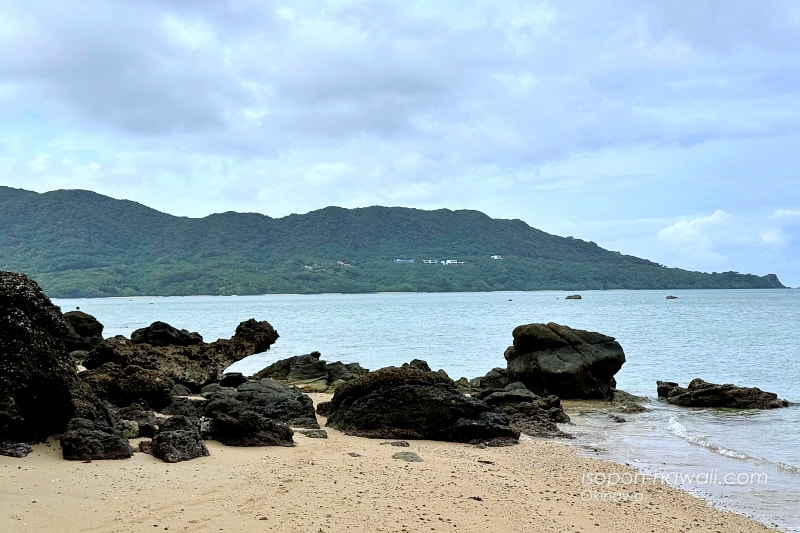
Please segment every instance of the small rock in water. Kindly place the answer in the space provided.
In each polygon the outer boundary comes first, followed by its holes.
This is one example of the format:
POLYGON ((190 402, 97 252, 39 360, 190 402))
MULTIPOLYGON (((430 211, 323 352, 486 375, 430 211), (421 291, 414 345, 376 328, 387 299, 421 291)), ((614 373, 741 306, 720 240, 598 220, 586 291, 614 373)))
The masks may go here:
POLYGON ((419 455, 414 452, 398 452, 392 455, 392 459, 398 459, 403 460, 409 462, 423 462, 423 459, 419 455))
POLYGON ((627 422, 625 418, 619 415, 611 413, 610 412, 607 416, 613 421, 618 423, 622 423, 627 422))

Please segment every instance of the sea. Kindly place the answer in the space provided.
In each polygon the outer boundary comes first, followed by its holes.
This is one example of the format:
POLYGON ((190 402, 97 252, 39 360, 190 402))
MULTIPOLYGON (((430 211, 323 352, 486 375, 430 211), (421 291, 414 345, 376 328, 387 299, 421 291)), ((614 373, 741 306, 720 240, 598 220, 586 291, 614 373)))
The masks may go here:
MULTIPOLYGON (((566 299, 567 292, 400 293, 230 296, 145 297, 53 300, 64 312, 79 309, 96 317, 104 326, 103 336, 125 335, 159 320, 201 334, 207 342, 232 336, 238 323, 251 318, 269 321, 281 336, 269 350, 235 363, 229 370, 250 375, 277 360, 318 350, 325 361, 357 362, 371 370, 423 358, 433 370, 442 369, 452 378, 482 376, 492 368, 505 366, 503 353, 512 342, 512 330, 520 324, 552 322, 613 336, 624 350, 627 360, 616 376, 617 389, 646 398, 646 412, 622 415, 626 423, 613 422, 602 404, 575 402, 572 406, 572 423, 561 427, 576 438, 564 442, 574 445, 581 454, 630 465, 649 475, 648 482, 676 485, 720 508, 745 514, 787 532, 800 533, 800 289, 743 290, 611 291, 581 291, 579 299, 566 299), (771 410, 742 410, 679 408, 656 400, 656 380, 673 381, 684 387, 697 376, 711 382, 762 388, 794 403, 787 408, 771 410)), ((598 475, 588 472, 581 474, 587 496, 601 493, 611 502, 622 499, 635 502, 641 477, 598 475)))

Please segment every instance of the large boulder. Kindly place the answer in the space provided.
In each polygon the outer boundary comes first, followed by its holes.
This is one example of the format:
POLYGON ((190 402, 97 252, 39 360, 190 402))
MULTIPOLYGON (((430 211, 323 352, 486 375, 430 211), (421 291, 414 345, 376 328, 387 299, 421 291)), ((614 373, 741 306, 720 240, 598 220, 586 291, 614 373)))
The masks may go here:
POLYGON ((187 346, 203 343, 203 338, 199 333, 193 332, 183 329, 179 330, 164 322, 157 321, 145 328, 141 328, 136 330, 131 333, 131 341, 137 344, 148 344, 159 347, 168 346, 187 346))
POLYGON ((153 437, 151 445, 151 451, 154 457, 161 459, 165 462, 172 463, 190 460, 195 458, 209 456, 209 452, 200 434, 199 427, 191 420, 179 414, 163 421, 158 431, 153 437))
POLYGON ((313 402, 311 398, 298 389, 269 378, 264 378, 257 381, 252 381, 238 386, 235 395, 229 397, 224 391, 211 396, 210 401, 226 396, 242 402, 268 418, 292 427, 311 429, 320 429, 316 417, 313 402))
POLYGON ((63 458, 69 460, 92 460, 125 459, 131 457, 133 451, 126 438, 111 428, 83 418, 75 418, 70 421, 67 429, 61 436, 60 441, 63 458))
POLYGON ((70 352, 78 350, 90 350, 103 341, 102 333, 104 326, 93 316, 78 310, 68 312, 63 315, 68 325, 68 332, 65 340, 67 348, 70 352))
POLYGON ((337 389, 325 410, 328 415, 327 425, 351 435, 373 438, 396 439, 425 439, 472 443, 487 443, 493 445, 509 445, 517 442, 519 434, 509 427, 509 420, 503 413, 480 400, 461 394, 450 379, 438 373, 422 370, 409 365, 401 368, 389 367, 365 375, 343 384, 337 389))
POLYGON ((267 350, 278 339, 278 334, 268 322, 251 319, 238 324, 235 334, 231 339, 221 339, 211 343, 156 346, 146 343, 136 343, 121 336, 109 338, 92 350, 82 363, 88 369, 97 368, 108 362, 113 362, 124 368, 131 365, 160 372, 164 378, 187 386, 193 390, 198 391, 206 384, 219 382, 224 376, 224 371, 235 362, 247 356, 267 350))
POLYGON ((36 283, 22 274, 0 271, 0 440, 15 442, 35 442, 62 431, 76 412, 72 394, 78 387, 76 366, 67 349, 64 340, 69 329, 58 307, 53 304, 36 283))
POLYGON ((697 378, 690 382, 687 388, 683 388, 674 382, 657 381, 657 396, 671 404, 688 407, 709 407, 755 409, 767 409, 787 407, 790 402, 778 398, 777 394, 763 391, 758 388, 742 387, 731 384, 713 384, 697 378))
POLYGON ((226 445, 235 446, 294 446, 292 429, 285 424, 272 420, 256 407, 231 397, 220 396, 210 401, 206 408, 206 416, 211 419, 211 426, 210 431, 212 438, 226 445))
POLYGON ((541 396, 555 395, 561 398, 597 398, 608 399, 612 397, 616 384, 613 376, 625 362, 625 356, 621 347, 612 337, 599 333, 574 329, 554 323, 543 324, 535 323, 516 327, 513 331, 513 345, 505 351, 508 378, 509 382, 521 382, 530 390, 541 396))
POLYGON ((106 363, 98 368, 81 372, 79 377, 90 386, 97 396, 108 401, 118 407, 125 407, 135 403, 144 405, 158 411, 172 402, 170 392, 174 384, 170 379, 157 370, 143 368, 137 365, 129 365, 124 368, 115 363, 106 363))
POLYGON ((313 400, 298 389, 269 378, 264 378, 242 384, 235 388, 220 387, 215 384, 205 387, 203 393, 208 400, 204 407, 204 413, 206 417, 213 420, 223 414, 246 410, 253 411, 264 418, 290 427, 310 429, 319 429, 314 409, 313 400))

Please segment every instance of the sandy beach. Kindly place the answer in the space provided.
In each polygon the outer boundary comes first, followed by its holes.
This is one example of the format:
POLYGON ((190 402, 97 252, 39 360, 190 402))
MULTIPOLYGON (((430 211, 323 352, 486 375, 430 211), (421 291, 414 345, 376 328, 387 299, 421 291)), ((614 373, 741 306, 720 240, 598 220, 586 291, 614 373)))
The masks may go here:
POLYGON ((578 456, 571 445, 549 440, 523 439, 518 446, 481 449, 470 445, 429 441, 409 441, 409 447, 394 446, 384 441, 352 437, 327 428, 328 439, 316 439, 295 433, 296 447, 233 448, 208 440, 209 457, 170 465, 141 452, 121 461, 72 462, 63 460, 57 440, 39 445, 23 460, 0 456, 0 532, 265 531, 339 532, 352 531, 442 531, 605 532, 621 529, 637 532, 775 531, 746 517, 713 509, 705 501, 637 474, 626 466, 578 456), (423 462, 409 462, 391 457, 398 452, 416 452, 423 462))

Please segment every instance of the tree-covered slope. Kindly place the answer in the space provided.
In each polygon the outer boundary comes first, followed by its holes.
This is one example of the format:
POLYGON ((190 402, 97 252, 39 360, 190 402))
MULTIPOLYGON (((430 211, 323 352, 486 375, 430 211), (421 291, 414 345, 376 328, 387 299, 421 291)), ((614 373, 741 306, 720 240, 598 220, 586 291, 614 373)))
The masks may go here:
POLYGON ((27 273, 54 297, 146 295, 407 291, 473 291, 504 290, 646 288, 769 288, 782 286, 775 276, 757 276, 734 273, 708 274, 664 267, 646 260, 605 250, 593 243, 546 234, 518 220, 492 219, 480 212, 379 207, 348 209, 333 207, 277 219, 258 214, 229 212, 198 219, 175 217, 129 201, 117 200, 88 191, 62 190, 42 194, 0 186, 0 269, 27 273), (423 260, 449 260, 464 261, 461 265, 424 264, 423 260), (394 259, 414 259, 414 263, 395 263, 394 259))

